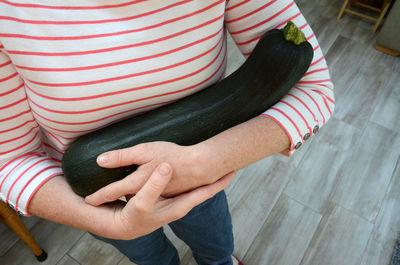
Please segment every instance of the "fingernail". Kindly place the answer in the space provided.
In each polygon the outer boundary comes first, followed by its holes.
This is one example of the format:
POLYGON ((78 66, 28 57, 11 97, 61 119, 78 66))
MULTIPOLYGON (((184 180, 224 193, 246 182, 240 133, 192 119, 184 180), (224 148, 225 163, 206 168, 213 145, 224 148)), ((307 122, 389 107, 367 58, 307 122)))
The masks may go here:
POLYGON ((170 167, 166 165, 162 164, 164 165, 162 165, 158 168, 158 172, 162 175, 168 175, 170 172, 170 167))
POLYGON ((106 164, 109 160, 108 156, 106 155, 101 155, 97 158, 97 162, 100 164, 106 164))

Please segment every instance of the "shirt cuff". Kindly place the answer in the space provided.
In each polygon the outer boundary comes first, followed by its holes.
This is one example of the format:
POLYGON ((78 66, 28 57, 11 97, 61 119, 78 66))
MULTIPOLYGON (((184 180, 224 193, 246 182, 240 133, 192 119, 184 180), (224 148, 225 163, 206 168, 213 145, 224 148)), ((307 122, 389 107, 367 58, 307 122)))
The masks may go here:
POLYGON ((51 178, 58 175, 62 175, 61 165, 57 162, 56 162, 41 152, 34 152, 36 153, 31 153, 20 156, 9 161, 0 168, 0 198, 14 209, 17 213, 28 216, 32 215, 28 212, 28 208, 30 201, 37 190, 47 181, 51 178))
POLYGON ((270 118, 276 122, 284 130, 288 137, 290 141, 290 145, 288 149, 280 153, 285 156, 290 156, 303 145, 303 143, 309 139, 313 134, 317 133, 319 129, 322 124, 316 119, 310 119, 310 117, 304 117, 307 111, 295 109, 301 107, 297 104, 295 108, 288 102, 282 100, 266 111, 262 115, 270 118))

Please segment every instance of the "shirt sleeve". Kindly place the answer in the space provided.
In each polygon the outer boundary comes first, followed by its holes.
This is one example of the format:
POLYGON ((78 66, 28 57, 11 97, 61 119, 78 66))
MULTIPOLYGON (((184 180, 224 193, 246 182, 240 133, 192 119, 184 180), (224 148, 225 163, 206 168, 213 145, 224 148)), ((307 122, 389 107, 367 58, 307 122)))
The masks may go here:
POLYGON ((229 0, 226 5, 225 22, 227 28, 236 44, 245 57, 249 56, 260 38, 266 31, 276 28, 280 29, 284 27, 288 21, 293 21, 305 34, 307 39, 313 47, 314 51, 314 56, 311 64, 308 70, 301 80, 275 105, 262 114, 274 120, 285 130, 291 142, 290 146, 283 154, 289 156, 302 145, 302 143, 314 134, 328 121, 332 114, 335 105, 333 87, 326 61, 319 45, 316 37, 306 20, 293 0, 272 0, 268 1, 254 0, 229 0))
POLYGON ((34 118, 30 109, 22 80, 0 43, 0 199, 7 203, 19 213, 25 215, 30 215, 27 210, 30 201, 33 195, 41 185, 54 176, 63 174, 59 164, 51 159, 41 148, 41 130, 34 118))

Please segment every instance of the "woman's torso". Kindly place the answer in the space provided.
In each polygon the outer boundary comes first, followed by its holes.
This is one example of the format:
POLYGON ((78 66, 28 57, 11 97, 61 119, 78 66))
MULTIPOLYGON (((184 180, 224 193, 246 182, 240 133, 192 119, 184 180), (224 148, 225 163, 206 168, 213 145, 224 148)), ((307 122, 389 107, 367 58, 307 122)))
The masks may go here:
POLYGON ((176 0, 160 1, 114 1, 111 7, 109 1, 76 1, 65 8, 51 1, 30 1, 33 5, 14 6, 9 4, 0 3, 4 8, 0 8, 0 36, 1 48, 10 58, 23 81, 24 89, 33 117, 38 123, 43 136, 43 140, 52 156, 59 159, 61 154, 76 137, 116 121, 153 108, 188 95, 215 82, 224 75, 226 49, 224 33, 224 15, 225 1, 180 1, 176 0))

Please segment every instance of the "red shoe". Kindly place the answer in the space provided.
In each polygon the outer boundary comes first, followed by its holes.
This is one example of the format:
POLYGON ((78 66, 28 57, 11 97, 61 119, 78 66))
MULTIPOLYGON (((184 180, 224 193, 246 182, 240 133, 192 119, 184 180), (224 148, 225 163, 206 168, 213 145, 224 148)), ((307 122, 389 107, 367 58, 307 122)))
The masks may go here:
POLYGON ((244 265, 236 256, 232 255, 233 265, 244 265))

